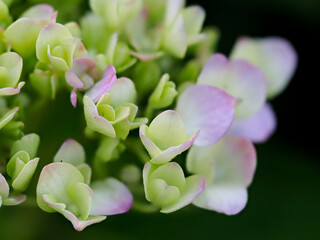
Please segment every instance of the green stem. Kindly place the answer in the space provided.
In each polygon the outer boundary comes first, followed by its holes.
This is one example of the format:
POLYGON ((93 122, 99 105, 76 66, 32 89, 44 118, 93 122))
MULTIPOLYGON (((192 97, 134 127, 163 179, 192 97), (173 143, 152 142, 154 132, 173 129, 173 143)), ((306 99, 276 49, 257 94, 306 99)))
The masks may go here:
POLYGON ((132 139, 127 139, 125 142, 125 144, 129 151, 130 151, 136 155, 144 164, 150 161, 150 157, 149 156, 145 151, 145 150, 139 141, 140 140, 132 139))
POLYGON ((159 211, 160 209, 159 207, 152 204, 147 204, 135 201, 132 206, 132 210, 143 213, 153 213, 159 211))

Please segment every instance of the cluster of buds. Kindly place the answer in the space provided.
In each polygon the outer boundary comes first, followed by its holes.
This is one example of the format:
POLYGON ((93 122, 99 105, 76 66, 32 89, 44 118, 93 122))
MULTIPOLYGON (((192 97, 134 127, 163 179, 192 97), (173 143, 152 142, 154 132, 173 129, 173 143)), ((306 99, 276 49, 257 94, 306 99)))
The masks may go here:
POLYGON ((77 140, 67 139, 54 156, 47 156, 40 161, 42 168, 40 175, 34 177, 37 184, 35 192, 37 205, 46 212, 58 212, 71 222, 76 230, 81 231, 87 226, 104 220, 107 216, 124 213, 131 209, 144 212, 156 211, 171 213, 191 204, 198 207, 230 215, 239 213, 246 205, 248 198, 247 190, 253 179, 257 162, 257 155, 253 144, 267 141, 276 129, 276 117, 269 101, 282 92, 288 84, 294 73, 297 63, 296 52, 288 41, 279 37, 254 38, 242 37, 236 42, 229 57, 215 51, 220 32, 215 28, 202 29, 206 12, 199 6, 185 7, 185 0, 90 0, 91 11, 77 22, 57 23, 57 13, 50 5, 40 4, 27 9, 15 22, 8 8, 12 1, 0 1, 0 207, 21 204, 28 198, 25 193, 36 172, 39 161, 37 155, 41 134, 25 134, 23 130, 25 119, 33 118, 41 108, 30 109, 31 103, 53 101, 67 92, 65 103, 83 111, 81 120, 87 125, 81 131, 94 151, 86 162, 86 150, 77 140))

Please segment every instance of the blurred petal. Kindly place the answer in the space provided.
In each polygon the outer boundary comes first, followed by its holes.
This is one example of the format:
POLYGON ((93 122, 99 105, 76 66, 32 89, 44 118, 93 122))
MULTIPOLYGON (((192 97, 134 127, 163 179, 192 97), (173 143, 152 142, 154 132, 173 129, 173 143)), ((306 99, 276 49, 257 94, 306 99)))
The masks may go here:
POLYGON ((19 94, 21 89, 25 84, 25 82, 21 82, 17 85, 19 86, 16 88, 9 87, 3 88, 0 89, 0 96, 6 96, 19 94))
POLYGON ((126 212, 131 208, 133 201, 133 197, 131 193, 125 185, 119 181, 113 178, 109 178, 101 181, 97 181, 92 184, 92 189, 94 193, 93 198, 92 206, 91 210, 90 215, 94 216, 99 215, 111 215, 120 214, 126 212))
MULTIPOLYGON (((165 50, 174 56, 178 58, 182 58, 184 57, 186 53, 188 40, 187 39, 187 34, 184 25, 184 21, 182 13, 181 13, 174 22, 166 31, 166 33, 164 39, 164 46, 165 50)), ((172 0, 175 1, 177 0, 172 0)))
POLYGON ((234 108, 235 102, 234 98, 225 92, 215 87, 204 85, 196 85, 190 87, 180 95, 176 108, 184 122, 188 134, 200 130, 200 134, 196 140, 194 145, 205 146, 215 143, 220 140, 229 128, 232 122, 234 114, 234 108))
MULTIPOLYGON (((0 55, 0 68, 3 72, 4 69, 6 73, 5 81, 7 83, 3 86, 8 87, 15 87, 19 81, 21 74, 23 65, 23 61, 21 57, 17 53, 13 52, 7 52, 0 55)), ((23 84, 18 87, 18 89, 22 87, 24 85, 23 84)))
POLYGON ((19 109, 19 107, 17 107, 11 110, 6 113, 0 118, 0 129, 4 127, 5 125, 11 121, 19 109))
POLYGON ((30 182, 34 174, 38 164, 39 160, 39 158, 35 158, 35 159, 29 161, 23 168, 19 174, 14 180, 12 183, 12 187, 16 190, 20 191, 21 192, 25 191, 29 185, 30 182))
POLYGON ((10 206, 18 205, 24 202, 26 199, 27 198, 26 195, 22 194, 18 194, 20 195, 11 196, 3 200, 3 205, 10 206))
POLYGON ((9 155, 13 156, 16 153, 20 151, 25 151, 29 154, 30 158, 31 159, 35 158, 40 142, 40 137, 36 134, 32 133, 34 134, 30 134, 26 135, 19 140, 15 141, 12 146, 11 149, 11 154, 9 155))
POLYGON ((208 179, 208 185, 225 184, 231 184, 245 187, 249 186, 252 181, 256 167, 256 152, 253 144, 245 138, 241 138, 229 136, 226 136, 217 143, 217 144, 206 147, 201 147, 193 146, 188 154, 187 161, 187 170, 195 174, 205 174, 205 172, 201 172, 203 169, 197 167, 203 163, 207 159, 212 162, 213 175, 213 179, 208 179))
POLYGON ((228 134, 235 136, 243 137, 248 139, 255 143, 261 143, 267 141, 274 132, 276 128, 277 122, 275 114, 270 104, 266 103, 258 112, 251 117, 247 119, 235 120, 232 124, 231 128, 229 130, 228 134))
POLYGON ((6 180, 2 174, 0 172, 0 197, 2 197, 2 200, 7 198, 9 194, 9 186, 6 180))
POLYGON ((67 139, 62 145, 54 157, 54 162, 66 162, 71 164, 75 166, 77 166, 85 162, 85 153, 84 149, 81 144, 80 144, 76 141, 72 139, 67 139))
POLYGON ((266 96, 266 81, 262 72, 256 67, 255 67, 245 60, 233 60, 229 61, 223 54, 214 54, 205 65, 198 79, 198 84, 205 84, 217 87, 227 92, 235 98, 239 100, 235 108, 235 118, 245 118, 251 116, 259 110, 265 102, 266 96))
POLYGON ((76 108, 77 104, 77 95, 76 90, 73 89, 71 92, 70 96, 70 100, 74 108, 76 108))
POLYGON ((54 14, 54 10, 52 6, 47 4, 38 4, 26 10, 20 17, 21 19, 22 17, 35 18, 43 19, 49 21, 50 21, 53 14, 54 14))
POLYGON ((76 74, 77 73, 75 73, 71 70, 67 72, 66 73, 65 75, 66 81, 68 84, 70 86, 76 89, 79 89, 84 88, 84 84, 83 83, 76 74))
POLYGON ((111 99, 111 103, 110 104, 114 107, 116 107, 125 103, 135 103, 137 94, 134 83, 129 79, 124 77, 118 79, 111 88, 110 93, 112 97, 111 99))
POLYGON ((109 65, 105 71, 102 79, 93 86, 86 94, 94 103, 98 102, 101 96, 109 91, 117 80, 115 68, 111 65, 109 65))
POLYGON ((271 98, 277 95, 283 91, 288 84, 292 77, 294 73, 297 66, 298 59, 297 54, 294 48, 287 40, 280 37, 271 37, 256 39, 245 37, 241 37, 237 42, 231 54, 231 58, 236 59, 245 59, 249 61, 253 64, 261 69, 265 75, 267 80, 268 88, 268 97, 271 98))
POLYGON ((232 186, 220 184, 222 185, 212 185, 208 186, 204 192, 197 198, 193 202, 196 206, 210 210, 212 210, 229 215, 234 215, 240 212, 245 206, 247 202, 248 197, 246 188, 245 187, 230 185, 232 186))

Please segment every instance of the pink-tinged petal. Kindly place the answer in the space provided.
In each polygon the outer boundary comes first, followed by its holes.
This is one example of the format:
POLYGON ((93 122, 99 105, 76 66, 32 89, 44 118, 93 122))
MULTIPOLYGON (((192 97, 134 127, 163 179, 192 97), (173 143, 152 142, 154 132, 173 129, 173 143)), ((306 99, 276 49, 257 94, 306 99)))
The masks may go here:
POLYGON ((248 198, 247 190, 245 187, 230 185, 226 185, 220 184, 222 185, 212 185, 208 186, 206 190, 197 198, 193 202, 193 204, 199 207, 206 209, 211 210, 229 215, 234 215, 238 213, 243 210, 246 205, 248 198))
POLYGON ((185 0, 168 0, 167 2, 165 18, 165 24, 166 26, 170 26, 177 17, 180 11, 181 11, 185 4, 185 0))
POLYGON ((142 61, 152 61, 157 59, 163 56, 164 54, 164 52, 147 53, 145 53, 130 51, 131 55, 137 58, 142 61))
POLYGON ((233 120, 234 114, 235 99, 225 92, 215 87, 204 85, 196 85, 190 87, 180 95, 177 105, 177 111, 183 120, 186 127, 187 134, 200 130, 200 133, 194 144, 200 146, 207 146, 215 143, 220 140, 229 128, 233 120))
POLYGON ((74 108, 76 108, 77 104, 77 94, 75 89, 73 89, 70 95, 70 100, 74 108))
POLYGON ((276 128, 277 122, 275 114, 270 104, 266 103, 256 114, 251 117, 247 119, 239 120, 235 120, 229 130, 228 134, 235 136, 243 137, 248 139, 255 143, 262 143, 268 140, 274 132, 276 128))
POLYGON ((189 152, 187 158, 187 168, 189 172, 206 176, 208 181, 208 185, 223 184, 232 184, 238 186, 246 187, 250 185, 252 181, 255 172, 257 160, 256 152, 253 144, 248 139, 229 136, 224 136, 217 144, 206 147, 201 147, 193 146, 189 152), (207 162, 211 162, 211 168, 213 172, 213 177, 207 177, 206 168, 201 168, 202 165, 209 166, 207 162))
POLYGON ((82 75, 83 73, 90 72, 96 65, 95 61, 90 58, 86 57, 82 57, 78 58, 75 58, 74 61, 73 65, 71 69, 74 73, 78 75, 82 75))
POLYGON ((25 84, 25 82, 21 82, 17 85, 19 86, 16 88, 9 87, 3 88, 0 89, 0 96, 4 96, 15 95, 20 93, 21 89, 25 84))
POLYGON ((94 103, 89 97, 85 96, 84 96, 83 100, 84 104, 84 109, 85 117, 87 124, 89 128, 105 135, 111 137, 115 137, 116 135, 115 131, 111 123, 106 119, 99 115, 97 108, 97 107, 94 103))
POLYGON ((263 105, 266 98, 267 84, 264 75, 259 68, 256 67, 244 60, 233 60, 229 61, 223 54, 214 54, 208 61, 204 67, 198 79, 198 84, 204 84, 214 86, 220 88, 239 100, 235 109, 235 118, 246 118, 256 113, 263 105))
POLYGON ((65 76, 67 84, 72 87, 76 89, 80 89, 84 88, 84 84, 83 83, 76 74, 77 73, 75 73, 71 70, 67 72, 66 72, 65 76))
POLYGON ((180 194, 180 197, 178 201, 171 205, 162 208, 161 211, 163 213, 170 213, 178 210, 194 201, 195 197, 196 198, 205 190, 206 186, 206 181, 205 177, 197 175, 194 175, 187 178, 186 179, 185 185, 183 190, 180 194))
POLYGON ((102 79, 93 86, 86 94, 94 103, 98 102, 101 96, 109 91, 117 79, 116 75, 116 71, 114 67, 115 66, 109 65, 105 71, 102 79))
POLYGON ((2 199, 6 199, 8 197, 10 189, 9 190, 9 186, 6 180, 2 174, 0 172, 0 197, 2 197, 2 199))
POLYGON ((146 148, 148 152, 151 157, 153 156, 157 156, 157 155, 161 154, 161 150, 157 147, 155 143, 153 142, 146 136, 147 134, 148 127, 146 125, 142 125, 141 127, 140 125, 139 134, 140 138, 143 144, 146 148))
POLYGON ((24 12, 20 18, 25 17, 33 18, 37 18, 50 21, 50 20, 53 14, 54 16, 54 11, 53 7, 47 4, 39 4, 30 8, 26 11, 24 12))
POLYGON ((75 166, 77 166, 84 163, 85 161, 85 153, 84 149, 81 144, 76 141, 73 139, 67 139, 62 145, 54 157, 54 162, 66 162, 71 164, 75 166))
POLYGON ((88 226, 94 224, 94 223, 98 223, 106 219, 106 216, 103 216, 89 217, 85 220, 80 220, 71 212, 67 210, 66 209, 66 205, 62 203, 58 203, 54 201, 55 199, 51 195, 47 194, 46 193, 43 197, 44 202, 50 207, 56 211, 60 213, 71 222, 76 231, 81 231, 88 226))
POLYGON ((180 145, 171 147, 163 151, 158 155, 155 157, 151 159, 151 163, 156 164, 164 164, 168 162, 168 160, 174 159, 176 156, 189 149, 193 144, 197 138, 200 132, 201 131, 197 131, 192 137, 190 140, 180 145))
POLYGON ((26 199, 27 198, 26 195, 22 194, 18 194, 20 195, 11 196, 3 200, 3 205, 9 206, 13 206, 18 205, 24 202, 26 199))
POLYGON ((133 202, 133 197, 131 193, 127 187, 119 181, 113 178, 109 178, 104 180, 95 182, 91 186, 94 194, 93 199, 92 206, 90 214, 91 216, 104 215, 112 215, 124 213, 128 211, 131 207, 133 202))
POLYGON ((298 58, 297 54, 291 43, 284 39, 280 37, 270 37, 257 39, 245 37, 241 37, 237 42, 231 54, 231 58, 236 59, 243 59, 247 60, 262 70, 266 77, 268 86, 268 97, 271 98, 277 95, 283 91, 288 84, 292 77, 294 73, 297 66, 298 58))
POLYGON ((219 83, 219 85, 223 84, 224 77, 228 70, 228 59, 222 54, 213 54, 209 59, 203 68, 198 78, 197 82, 198 84, 209 85, 213 85, 213 83, 219 83))

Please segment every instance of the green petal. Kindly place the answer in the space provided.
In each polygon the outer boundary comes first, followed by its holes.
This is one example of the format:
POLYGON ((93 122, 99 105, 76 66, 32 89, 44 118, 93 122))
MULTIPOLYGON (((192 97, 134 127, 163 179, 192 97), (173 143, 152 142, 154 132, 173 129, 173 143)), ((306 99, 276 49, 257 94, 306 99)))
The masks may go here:
POLYGON ((30 160, 30 158, 27 152, 23 151, 19 151, 11 158, 7 165, 7 166, 6 170, 9 176, 14 179, 17 177, 25 166, 30 160))
POLYGON ((170 110, 167 111, 163 112, 156 117, 151 123, 147 132, 147 137, 149 137, 160 149, 164 150, 168 148, 173 146, 177 146, 187 141, 186 130, 183 122, 177 112, 170 110))
POLYGON ((163 213, 170 213, 176 211, 189 204, 201 193, 203 192, 206 186, 206 182, 205 177, 197 175, 195 175, 187 178, 184 190, 181 193, 179 201, 177 201, 173 204, 162 208, 161 211, 163 213))
POLYGON ((77 168, 72 165, 68 163, 60 162, 55 162, 57 163, 52 163, 44 167, 40 175, 37 187, 37 202, 40 208, 45 211, 50 212, 54 212, 55 210, 48 206, 44 201, 42 195, 49 194, 55 197, 59 202, 63 203, 68 206, 72 203, 67 193, 67 189, 70 184, 77 183, 84 183, 84 179, 81 173, 77 168))
POLYGON ((41 19, 36 19, 24 17, 19 19, 13 23, 6 29, 5 34, 6 37, 11 44, 12 48, 17 52, 23 56, 29 56, 35 52, 37 38, 42 28, 49 23, 49 20, 41 19))
POLYGON ((180 192, 178 188, 174 186, 168 186, 164 180, 160 179, 151 179, 150 182, 150 198, 151 202, 159 206, 164 207, 172 204, 179 200, 180 194, 180 192))
POLYGON ((1 81, 2 83, 3 79, 1 79, 4 76, 1 76, 0 80, 0 87, 15 87, 17 84, 20 78, 23 64, 22 59, 17 53, 11 52, 7 52, 0 55, 0 66, 5 68, 6 70, 6 79, 4 79, 5 83, 6 82, 5 86, 1 86, 1 81))
POLYGON ((21 192, 26 190, 33 176, 39 161, 39 158, 35 158, 27 163, 16 178, 15 179, 12 184, 12 187, 16 190, 21 191, 21 192))
POLYGON ((164 180, 167 185, 171 186, 175 186, 181 191, 183 190, 185 183, 185 179, 183 171, 181 167, 176 163, 172 162, 161 166, 151 173, 150 178, 151 179, 160 179, 164 180))
POLYGON ((76 141, 72 139, 67 139, 63 144, 58 151, 54 157, 54 162, 60 162, 60 161, 69 163, 77 167, 79 165, 84 163, 85 161, 85 153, 84 149, 81 144, 80 144, 76 141))
POLYGON ((0 129, 1 129, 12 120, 15 115, 19 109, 18 107, 15 108, 9 111, 3 116, 0 119, 0 129))
POLYGON ((29 155, 30 159, 33 159, 36 155, 40 141, 40 137, 36 134, 32 133, 34 134, 30 134, 26 135, 19 140, 15 141, 12 146, 11 149, 11 154, 9 155, 13 156, 16 153, 20 151, 26 151, 29 155))
POLYGON ((73 203, 77 208, 79 212, 77 213, 81 216, 79 217, 83 220, 86 220, 90 213, 92 203, 93 193, 89 186, 87 184, 77 182, 79 183, 73 183, 69 184, 67 188, 67 192, 69 197, 73 203))

